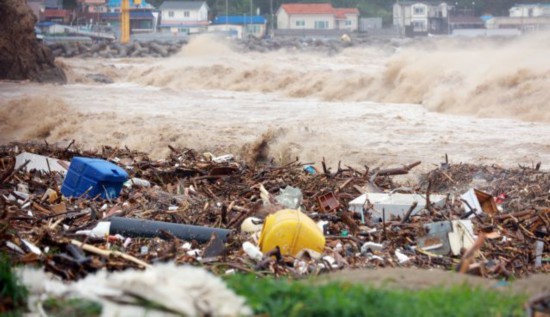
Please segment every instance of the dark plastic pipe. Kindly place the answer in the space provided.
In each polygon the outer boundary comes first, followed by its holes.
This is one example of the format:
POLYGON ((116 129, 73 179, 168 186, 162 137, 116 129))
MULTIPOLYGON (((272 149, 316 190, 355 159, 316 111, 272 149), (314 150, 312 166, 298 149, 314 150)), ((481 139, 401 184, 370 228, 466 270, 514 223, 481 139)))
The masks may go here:
POLYGON ((195 240, 198 242, 208 242, 213 234, 214 234, 220 239, 225 242, 231 230, 181 224, 147 220, 117 217, 112 217, 109 233, 113 235, 118 234, 128 237, 159 237, 161 234, 161 230, 166 231, 183 240, 195 240))

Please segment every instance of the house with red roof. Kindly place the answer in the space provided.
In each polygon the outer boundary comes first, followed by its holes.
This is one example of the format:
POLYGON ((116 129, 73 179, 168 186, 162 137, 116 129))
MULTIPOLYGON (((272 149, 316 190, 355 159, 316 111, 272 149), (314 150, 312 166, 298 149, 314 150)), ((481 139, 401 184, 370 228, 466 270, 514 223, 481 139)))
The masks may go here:
POLYGON ((329 3, 289 3, 281 5, 277 12, 277 29, 310 30, 343 30, 356 31, 358 28, 359 9, 355 8, 335 8, 329 3))

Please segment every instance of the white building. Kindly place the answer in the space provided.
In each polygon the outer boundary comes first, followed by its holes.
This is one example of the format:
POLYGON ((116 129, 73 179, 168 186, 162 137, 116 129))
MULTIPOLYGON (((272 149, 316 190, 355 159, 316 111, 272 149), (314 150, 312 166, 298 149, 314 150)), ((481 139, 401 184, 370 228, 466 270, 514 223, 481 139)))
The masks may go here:
POLYGON ((548 30, 550 29, 550 4, 517 4, 509 10, 509 16, 501 17, 494 17, 486 21, 486 25, 487 29, 515 29, 525 33, 537 31, 548 30))
POLYGON ((160 7, 161 15, 159 28, 160 27, 162 31, 189 33, 198 33, 206 30, 208 25, 208 12, 209 8, 206 2, 202 1, 164 1, 160 7))
POLYGON ((550 4, 517 4, 509 10, 509 16, 512 17, 550 17, 550 4))
POLYGON ((429 33, 436 34, 448 33, 448 16, 450 8, 445 2, 436 3, 421 1, 411 2, 413 1, 406 1, 404 2, 399 2, 394 4, 393 9, 393 25, 400 29, 402 34, 409 36, 420 35, 425 35, 429 33))
POLYGON ((329 3, 289 3, 281 5, 277 12, 277 29, 304 30, 343 30, 356 31, 358 27, 359 10, 355 8, 335 8, 329 3))

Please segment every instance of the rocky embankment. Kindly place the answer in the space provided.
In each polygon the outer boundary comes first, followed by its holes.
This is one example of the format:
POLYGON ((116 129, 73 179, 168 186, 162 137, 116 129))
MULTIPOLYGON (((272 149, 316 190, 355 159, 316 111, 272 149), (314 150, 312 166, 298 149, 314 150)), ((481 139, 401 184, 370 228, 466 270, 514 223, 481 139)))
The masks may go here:
POLYGON ((0 79, 19 80, 30 80, 40 82, 66 83, 67 79, 65 73, 54 63, 54 59, 48 47, 42 44, 38 41, 34 32, 34 27, 36 23, 36 17, 27 5, 25 0, 0 0, 0 79))
MULTIPOLYGON (((154 41, 144 42, 136 41, 128 44, 112 43, 100 43, 96 44, 88 43, 60 43, 50 44, 49 46, 55 57, 102 58, 150 57, 168 57, 180 51, 181 47, 187 44, 188 40, 181 40, 177 42, 170 42, 154 41)), ((283 49, 290 51, 312 51, 330 54, 335 54, 348 47, 357 46, 377 45, 382 46, 396 46, 395 40, 383 39, 357 38, 350 41, 343 41, 337 38, 327 39, 301 38, 287 38, 265 39, 250 38, 243 40, 238 40, 230 43, 235 45, 237 50, 244 52, 264 52, 275 51, 283 49)))
POLYGON ((282 49, 294 51, 313 51, 323 53, 332 54, 340 52, 344 48, 355 46, 365 46, 374 45, 378 46, 391 45, 395 44, 391 39, 379 39, 367 37, 357 37, 348 41, 337 38, 312 38, 290 37, 280 37, 282 38, 266 39, 251 38, 244 40, 238 42, 238 46, 244 51, 252 51, 263 52, 274 51, 282 49))
POLYGON ((128 44, 112 43, 82 43, 78 42, 72 43, 62 43, 48 44, 54 56, 59 57, 99 58, 115 58, 138 57, 167 57, 176 53, 180 50, 183 45, 187 44, 187 40, 181 40, 177 42, 166 42, 156 41, 142 42, 136 41, 128 44))

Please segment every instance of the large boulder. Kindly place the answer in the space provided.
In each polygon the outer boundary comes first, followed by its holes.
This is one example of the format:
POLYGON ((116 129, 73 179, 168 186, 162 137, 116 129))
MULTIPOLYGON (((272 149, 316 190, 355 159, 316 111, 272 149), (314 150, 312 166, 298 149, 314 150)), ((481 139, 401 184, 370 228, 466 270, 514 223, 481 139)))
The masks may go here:
POLYGON ((36 22, 36 18, 32 11, 27 5, 25 0, 0 0, 0 79, 23 80, 27 79, 39 82, 67 83, 67 79, 65 73, 54 62, 54 58, 49 48, 44 45, 37 40, 34 30, 36 22))

